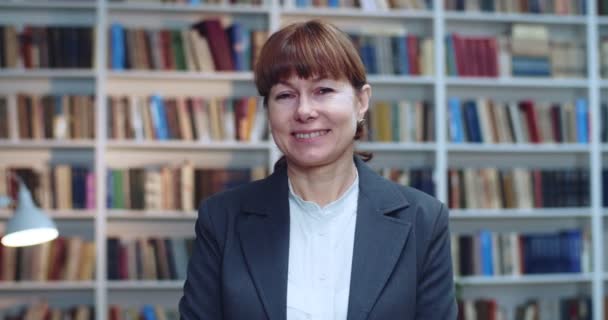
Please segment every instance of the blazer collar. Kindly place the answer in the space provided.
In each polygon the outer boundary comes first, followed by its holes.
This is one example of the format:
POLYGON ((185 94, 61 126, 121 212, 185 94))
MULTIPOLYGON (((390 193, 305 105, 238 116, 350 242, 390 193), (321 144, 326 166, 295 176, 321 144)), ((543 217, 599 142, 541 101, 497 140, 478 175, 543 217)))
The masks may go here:
MULTIPOLYGON (((410 223, 385 215, 410 204, 397 187, 376 174, 360 158, 354 157, 359 176, 359 193, 348 312, 348 320, 356 320, 365 319, 377 299, 396 264, 409 235, 410 223)), ((241 209, 246 213, 239 216, 236 226, 245 259, 268 319, 275 320, 286 318, 286 305, 289 246, 289 219, 288 184, 286 167, 277 168, 272 175, 260 182, 256 190, 246 195, 241 209)))
MULTIPOLYGON (((401 192, 390 182, 386 180, 373 171, 366 163, 355 155, 354 160, 359 176, 359 202, 364 201, 369 201, 371 207, 375 213, 383 214, 388 213, 402 207, 409 206, 409 202, 401 192)), ((248 195, 243 204, 242 208, 244 212, 253 213, 264 215, 277 214, 284 214, 289 212, 288 196, 289 192, 287 173, 287 166, 280 166, 270 176, 263 180, 259 186, 259 192, 255 192, 248 195)))

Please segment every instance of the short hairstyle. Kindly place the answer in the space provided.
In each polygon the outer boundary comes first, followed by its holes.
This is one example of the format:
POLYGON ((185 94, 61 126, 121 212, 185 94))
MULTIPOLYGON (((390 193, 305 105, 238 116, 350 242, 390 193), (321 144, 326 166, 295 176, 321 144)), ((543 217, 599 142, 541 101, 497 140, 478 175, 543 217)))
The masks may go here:
MULTIPOLYGON (((259 55, 254 68, 255 83, 259 93, 264 99, 264 105, 267 106, 269 93, 272 87, 281 81, 285 80, 295 74, 301 78, 309 78, 314 76, 348 80, 355 90, 360 90, 367 82, 365 68, 357 50, 350 38, 347 34, 332 24, 316 19, 308 21, 290 24, 271 35, 262 48, 259 55)), ((355 139, 361 139, 366 134, 364 123, 360 122, 357 126, 355 139)))
MULTIPOLYGON (((313 76, 327 78, 347 80, 357 92, 367 83, 365 68, 357 50, 348 35, 330 23, 315 19, 310 21, 290 24, 271 35, 262 48, 254 67, 255 84, 259 93, 264 99, 264 105, 267 106, 269 93, 273 86, 295 74, 299 77, 305 79, 313 76)), ((364 122, 358 122, 354 140, 362 138, 366 133, 364 122)), ((373 155, 367 152, 355 152, 365 161, 370 161, 373 155)), ((275 163, 275 169, 286 163, 284 156, 275 163)))
POLYGON ((367 83, 365 69, 357 50, 348 35, 332 24, 319 20, 310 20, 310 21, 291 24, 272 34, 262 48, 255 66, 255 83, 259 93, 266 100, 272 87, 279 82, 288 78, 294 74, 301 78, 308 78, 312 76, 325 77, 335 79, 344 79, 350 82, 354 88, 358 90, 367 83))

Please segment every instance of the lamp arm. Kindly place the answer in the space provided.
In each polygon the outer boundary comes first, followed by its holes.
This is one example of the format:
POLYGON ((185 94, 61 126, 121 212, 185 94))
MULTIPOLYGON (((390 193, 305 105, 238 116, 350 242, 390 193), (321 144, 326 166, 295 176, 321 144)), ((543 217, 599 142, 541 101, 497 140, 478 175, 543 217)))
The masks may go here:
MULTIPOLYGON (((13 201, 16 202, 18 201, 17 197, 14 199, 11 198, 10 195, 1 195, 0 193, 0 208, 8 207, 13 201)), ((15 173, 8 171, 8 173, 7 177, 9 177, 9 179, 13 179, 17 181, 19 184, 19 188, 26 186, 25 183, 21 177, 15 173)))

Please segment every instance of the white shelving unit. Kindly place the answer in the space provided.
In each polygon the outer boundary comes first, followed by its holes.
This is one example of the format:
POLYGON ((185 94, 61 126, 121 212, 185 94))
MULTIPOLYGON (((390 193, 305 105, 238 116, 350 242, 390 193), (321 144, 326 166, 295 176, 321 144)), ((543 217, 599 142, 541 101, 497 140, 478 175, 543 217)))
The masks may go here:
MULTIPOLYGON (((271 0, 264 6, 201 5, 112 3, 102 0, 87 3, 68 1, 22 1, 0 2, 0 24, 87 24, 95 27, 95 67, 91 70, 0 70, 0 93, 24 91, 48 92, 54 90, 96 93, 96 139, 92 141, 0 141, 0 159, 7 155, 14 159, 38 157, 40 161, 65 152, 88 153, 95 163, 97 209, 93 211, 49 211, 60 223, 78 220, 93 229, 97 252, 96 281, 72 283, 0 283, 0 296, 6 292, 50 292, 55 296, 74 290, 92 291, 96 310, 96 319, 107 319, 107 307, 111 296, 129 297, 128 291, 138 292, 129 303, 144 302, 147 294, 171 292, 168 296, 173 297, 181 290, 184 281, 106 281, 106 237, 134 227, 136 233, 173 232, 193 232, 194 212, 107 210, 103 207, 106 197, 106 173, 108 168, 153 162, 174 161, 186 158, 209 165, 263 164, 270 169, 280 153, 271 142, 252 143, 142 142, 107 140, 106 99, 112 94, 145 93, 204 95, 255 95, 252 72, 225 72, 211 73, 107 70, 108 26, 115 21, 128 21, 127 25, 160 26, 165 24, 186 26, 197 19, 212 16, 235 16, 247 18, 276 32, 283 23, 318 17, 349 25, 370 21, 371 25, 395 24, 422 29, 434 38, 435 52, 434 58, 435 72, 434 76, 413 76, 371 75, 367 78, 374 88, 374 96, 423 96, 435 104, 435 136, 441 138, 431 143, 358 143, 358 149, 375 152, 373 164, 403 166, 433 166, 437 198, 447 201, 447 168, 476 160, 478 166, 552 165, 578 165, 591 171, 591 205, 585 208, 478 210, 452 210, 451 215, 453 225, 476 223, 504 224, 509 227, 537 222, 556 225, 572 223, 591 228, 593 272, 582 274, 564 274, 457 278, 457 283, 467 289, 500 294, 504 287, 510 299, 527 294, 537 286, 559 286, 569 292, 591 294, 594 306, 594 320, 603 320, 604 281, 608 281, 604 259, 603 235, 605 226, 601 180, 602 161, 608 146, 599 142, 599 117, 592 117, 592 143, 584 145, 574 144, 544 145, 522 144, 509 145, 455 144, 446 142, 447 130, 443 124, 447 123, 446 100, 455 92, 469 91, 488 96, 495 94, 513 97, 520 92, 562 97, 564 93, 587 98, 592 115, 599 115, 600 91, 608 88, 608 80, 601 80, 596 69, 590 67, 586 78, 578 79, 498 78, 458 78, 445 75, 444 38, 455 27, 469 24, 500 25, 515 23, 544 24, 560 28, 579 28, 585 29, 589 66, 598 66, 597 42, 599 30, 608 27, 608 18, 595 16, 595 1, 589 1, 588 15, 572 16, 447 12, 442 9, 443 0, 434 0, 434 9, 426 11, 387 11, 367 12, 356 9, 301 9, 280 7, 278 0, 271 0), (515 293, 519 285, 523 291, 515 293)), ((0 221, 5 221, 10 214, 0 210, 0 221)))

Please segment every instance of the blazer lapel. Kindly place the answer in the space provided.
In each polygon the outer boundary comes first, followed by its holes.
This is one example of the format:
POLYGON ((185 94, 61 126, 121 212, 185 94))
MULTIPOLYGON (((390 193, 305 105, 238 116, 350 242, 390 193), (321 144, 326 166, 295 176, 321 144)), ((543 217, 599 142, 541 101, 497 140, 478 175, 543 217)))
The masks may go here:
POLYGON ((387 215, 386 214, 409 205, 407 200, 394 186, 383 179, 375 173, 360 160, 356 158, 360 182, 354 247, 351 276, 350 293, 347 320, 354 320, 366 319, 369 312, 372 308, 385 285, 395 266, 406 243, 411 229, 411 224, 387 215))
POLYGON ((238 217, 237 229, 245 259, 260 298, 267 315, 268 319, 286 319, 286 302, 289 247, 289 209, 287 176, 284 168, 278 170, 270 177, 265 182, 259 193, 253 194, 245 203, 242 214, 238 217))

